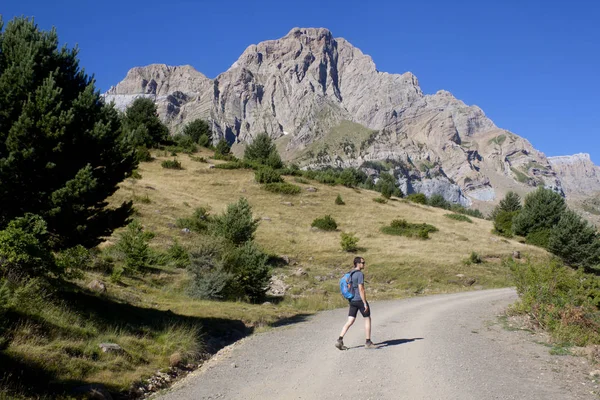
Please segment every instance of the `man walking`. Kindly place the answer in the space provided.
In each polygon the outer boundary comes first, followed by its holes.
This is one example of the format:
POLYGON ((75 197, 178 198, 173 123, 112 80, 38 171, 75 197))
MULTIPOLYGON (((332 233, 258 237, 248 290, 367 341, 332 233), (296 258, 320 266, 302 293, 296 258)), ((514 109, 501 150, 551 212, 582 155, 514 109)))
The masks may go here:
POLYGON ((365 348, 371 348, 375 347, 370 338, 371 332, 371 327, 370 308, 366 296, 364 284, 364 276, 363 271, 365 267, 365 260, 361 257, 355 257, 353 262, 354 264, 354 268, 351 274, 351 285, 353 296, 349 303, 348 319, 342 330, 338 339, 334 346, 340 350, 346 350, 347 348, 343 342, 343 337, 355 321, 358 311, 360 311, 365 323, 365 333, 366 339, 365 348))

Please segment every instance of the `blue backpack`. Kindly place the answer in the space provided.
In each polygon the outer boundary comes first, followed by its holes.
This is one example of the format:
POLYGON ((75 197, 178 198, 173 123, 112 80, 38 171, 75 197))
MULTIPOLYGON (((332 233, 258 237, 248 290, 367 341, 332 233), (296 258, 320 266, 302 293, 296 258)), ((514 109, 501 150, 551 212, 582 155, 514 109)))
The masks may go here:
POLYGON ((353 300, 351 299, 355 296, 354 295, 352 288, 352 277, 353 273, 357 272, 357 270, 352 270, 344 275, 340 280, 340 289, 342 296, 348 300, 353 300))

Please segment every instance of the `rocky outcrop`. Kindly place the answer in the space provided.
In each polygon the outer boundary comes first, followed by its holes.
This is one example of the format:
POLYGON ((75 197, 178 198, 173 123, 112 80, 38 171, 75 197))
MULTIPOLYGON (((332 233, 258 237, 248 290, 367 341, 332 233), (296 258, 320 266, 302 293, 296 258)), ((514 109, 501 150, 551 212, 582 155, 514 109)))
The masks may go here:
POLYGON ((173 67, 158 65, 132 69, 124 80, 106 93, 105 98, 123 108, 137 96, 153 97, 157 103, 162 117, 175 132, 185 123, 195 118, 209 120, 216 137, 224 137, 231 143, 249 143, 257 133, 267 132, 276 142, 284 159, 294 160, 306 167, 334 166, 368 168, 377 174, 382 169, 376 163, 384 163, 408 192, 419 191, 442 194, 449 200, 465 204, 498 200, 508 190, 525 192, 539 185, 549 186, 562 193, 561 184, 545 156, 533 148, 527 140, 495 126, 479 107, 467 105, 443 89, 432 95, 424 95, 413 73, 393 74, 378 71, 371 58, 342 38, 334 38, 329 30, 321 28, 294 28, 285 37, 249 46, 232 66, 214 79, 209 79, 189 66, 173 67))
POLYGON ((547 157, 553 169, 558 175, 567 194, 580 195, 590 195, 600 191, 600 167, 593 164, 588 153, 581 153, 569 156, 547 157))

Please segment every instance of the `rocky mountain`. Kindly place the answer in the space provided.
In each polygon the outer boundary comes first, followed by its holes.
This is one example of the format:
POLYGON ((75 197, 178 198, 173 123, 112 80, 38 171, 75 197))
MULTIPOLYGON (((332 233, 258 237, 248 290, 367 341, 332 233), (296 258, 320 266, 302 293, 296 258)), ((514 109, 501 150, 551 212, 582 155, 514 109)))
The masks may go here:
POLYGON ((151 97, 158 105, 160 115, 174 132, 193 118, 203 118, 210 122, 216 137, 223 137, 237 146, 250 142, 257 133, 267 132, 276 142, 283 158, 294 161, 306 167, 338 166, 343 167, 360 167, 374 176, 384 169, 393 172, 405 192, 439 193, 451 201, 485 208, 510 190, 524 194, 540 184, 563 193, 561 181, 547 158, 522 137, 497 127, 478 106, 468 106, 448 92, 441 90, 434 94, 424 94, 413 73, 393 74, 378 71, 372 59, 342 38, 334 38, 330 31, 320 28, 294 28, 285 37, 249 46, 232 66, 213 80, 188 66, 174 67, 158 64, 130 69, 125 79, 107 92, 104 97, 122 109, 139 96, 151 97))
POLYGON ((548 157, 548 160, 560 179, 563 187, 567 195, 590 195, 600 191, 600 167, 596 166, 591 160, 589 154, 585 153, 581 153, 569 156, 548 157))

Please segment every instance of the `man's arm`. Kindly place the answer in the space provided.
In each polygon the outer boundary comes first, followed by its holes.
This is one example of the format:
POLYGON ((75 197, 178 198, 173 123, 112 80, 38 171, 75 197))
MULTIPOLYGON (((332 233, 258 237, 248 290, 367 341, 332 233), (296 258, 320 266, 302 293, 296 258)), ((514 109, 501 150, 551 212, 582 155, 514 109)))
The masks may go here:
POLYGON ((366 296, 364 284, 359 284, 358 286, 360 295, 364 304, 366 310, 368 308, 366 296))

